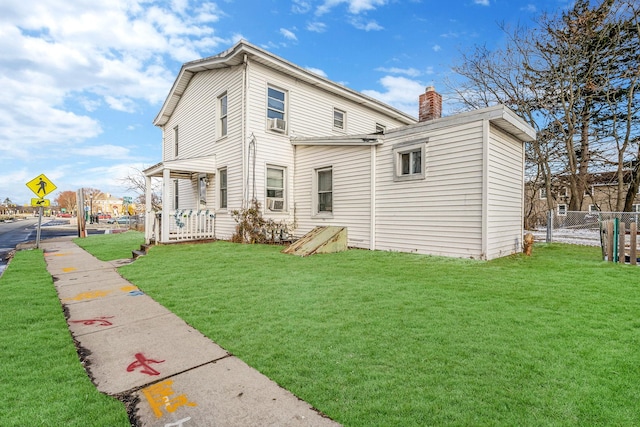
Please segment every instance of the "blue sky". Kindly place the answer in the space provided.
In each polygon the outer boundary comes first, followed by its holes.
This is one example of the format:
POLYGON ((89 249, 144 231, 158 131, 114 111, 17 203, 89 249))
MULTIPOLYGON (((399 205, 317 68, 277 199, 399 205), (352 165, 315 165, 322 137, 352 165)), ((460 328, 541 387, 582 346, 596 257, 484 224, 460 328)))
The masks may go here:
POLYGON ((59 191, 95 188, 118 197, 128 195, 120 179, 161 161, 161 131, 152 124, 183 62, 218 54, 242 38, 288 60, 417 116, 417 97, 431 84, 444 96, 444 112, 451 111, 445 81, 457 79, 450 67, 459 61, 460 53, 476 45, 499 46, 505 41, 498 24, 530 24, 542 11, 553 12, 567 7, 571 0, 228 0, 213 1, 191 0, 156 1, 152 0, 37 0, 4 0, 0 5, 0 111, 3 118, 0 128, 0 203, 7 198, 21 206, 35 197, 25 184, 43 172, 59 189, 47 197, 53 200, 59 191))

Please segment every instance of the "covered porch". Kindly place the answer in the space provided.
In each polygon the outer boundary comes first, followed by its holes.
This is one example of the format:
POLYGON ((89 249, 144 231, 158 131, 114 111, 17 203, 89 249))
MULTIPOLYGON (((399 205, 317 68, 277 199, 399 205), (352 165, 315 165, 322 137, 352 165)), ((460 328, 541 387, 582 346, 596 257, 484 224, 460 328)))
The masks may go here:
POLYGON ((197 158, 162 162, 144 170, 145 180, 145 243, 169 243, 184 241, 215 239, 215 215, 213 199, 215 192, 215 178, 216 164, 215 155, 197 158), (159 178, 162 182, 162 206, 160 210, 154 209, 152 202, 152 178, 159 178))

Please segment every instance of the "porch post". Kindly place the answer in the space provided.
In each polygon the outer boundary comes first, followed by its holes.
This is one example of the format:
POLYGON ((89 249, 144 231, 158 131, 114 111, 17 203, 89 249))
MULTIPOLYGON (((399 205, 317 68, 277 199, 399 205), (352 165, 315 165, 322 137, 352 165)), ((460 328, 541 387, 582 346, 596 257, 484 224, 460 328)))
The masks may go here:
MULTIPOLYGON (((151 177, 146 175, 145 176, 145 243, 149 244, 153 233, 153 229, 154 219, 155 214, 152 209, 152 196, 151 177)), ((158 241, 158 236, 156 236, 156 241, 158 241)))
POLYGON ((170 170, 166 168, 163 170, 162 193, 163 191, 162 200, 161 232, 161 243, 165 243, 169 241, 170 211, 171 200, 171 196, 170 192, 171 186, 170 170))

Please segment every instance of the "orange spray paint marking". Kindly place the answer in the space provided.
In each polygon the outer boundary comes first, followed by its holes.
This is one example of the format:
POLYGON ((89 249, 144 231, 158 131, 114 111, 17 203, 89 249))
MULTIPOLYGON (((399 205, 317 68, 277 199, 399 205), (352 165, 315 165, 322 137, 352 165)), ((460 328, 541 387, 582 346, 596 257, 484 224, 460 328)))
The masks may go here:
POLYGON ((111 326, 114 324, 113 323, 105 319, 110 319, 114 317, 114 316, 102 316, 94 319, 78 320, 70 320, 70 323, 82 323, 85 325, 92 325, 97 324, 97 326, 111 326))
POLYGON ((175 412, 179 407, 184 406, 194 407, 198 405, 194 402, 190 402, 185 394, 175 396, 175 392, 172 388, 173 380, 166 380, 150 386, 142 390, 144 395, 147 399, 153 411, 157 418, 160 418, 164 415, 163 408, 169 413, 175 412))
POLYGON ((64 301, 79 301, 97 298, 103 297, 107 295, 113 291, 104 291, 98 290, 96 291, 92 291, 81 293, 77 295, 74 297, 64 299, 64 301))

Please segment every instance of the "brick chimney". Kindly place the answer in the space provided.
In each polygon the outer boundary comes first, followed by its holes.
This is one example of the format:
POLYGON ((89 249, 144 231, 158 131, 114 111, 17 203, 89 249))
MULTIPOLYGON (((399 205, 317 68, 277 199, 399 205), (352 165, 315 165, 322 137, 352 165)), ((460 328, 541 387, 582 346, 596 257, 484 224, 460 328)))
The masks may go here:
POLYGON ((419 96, 419 121, 422 122, 440 118, 442 114, 442 96, 436 92, 433 86, 426 87, 425 93, 419 96))

